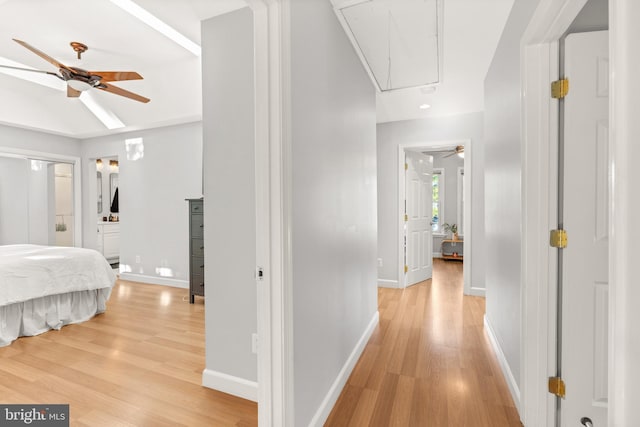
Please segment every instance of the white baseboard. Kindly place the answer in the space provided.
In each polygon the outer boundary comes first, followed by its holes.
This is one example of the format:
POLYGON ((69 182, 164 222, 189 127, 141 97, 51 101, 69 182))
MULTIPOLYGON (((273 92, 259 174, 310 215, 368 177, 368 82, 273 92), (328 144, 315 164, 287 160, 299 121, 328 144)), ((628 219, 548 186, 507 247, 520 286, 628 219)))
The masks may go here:
POLYGON ((377 310, 369 324, 350 355, 346 361, 314 416, 308 425, 311 427, 321 427, 326 421, 349 377, 368 342, 379 321, 379 314, 377 310))
POLYGON ((440 252, 435 252, 432 254, 432 258, 442 258, 442 253, 440 252))
POLYGON ((391 288, 399 288, 397 280, 378 279, 378 287, 391 288))
POLYGON ((119 279, 129 281, 139 282, 143 283, 152 284, 175 287, 179 288, 188 289, 189 287, 189 282, 185 280, 172 279, 161 277, 144 275, 132 273, 119 273, 119 279))
POLYGON ((470 292, 465 292, 466 295, 474 296, 485 297, 486 295, 486 290, 485 288, 473 287, 473 285, 469 291, 470 292))
POLYGON ((520 390, 511 370, 504 354, 499 344, 495 334, 485 314, 484 319, 484 326, 500 365, 502 371, 517 409, 520 414, 520 390))
POLYGON ((257 382, 244 379, 208 369, 204 369, 202 377, 202 385, 206 387, 252 401, 257 402, 258 398, 258 386, 257 382))

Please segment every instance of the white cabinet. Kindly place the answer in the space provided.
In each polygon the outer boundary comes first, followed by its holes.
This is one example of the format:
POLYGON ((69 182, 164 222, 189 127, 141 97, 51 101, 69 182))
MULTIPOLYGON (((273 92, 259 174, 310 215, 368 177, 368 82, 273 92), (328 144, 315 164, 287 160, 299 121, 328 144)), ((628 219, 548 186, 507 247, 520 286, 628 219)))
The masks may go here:
POLYGON ((110 263, 119 262, 119 255, 120 251, 119 246, 119 223, 102 223, 98 224, 97 250, 101 252, 110 263))

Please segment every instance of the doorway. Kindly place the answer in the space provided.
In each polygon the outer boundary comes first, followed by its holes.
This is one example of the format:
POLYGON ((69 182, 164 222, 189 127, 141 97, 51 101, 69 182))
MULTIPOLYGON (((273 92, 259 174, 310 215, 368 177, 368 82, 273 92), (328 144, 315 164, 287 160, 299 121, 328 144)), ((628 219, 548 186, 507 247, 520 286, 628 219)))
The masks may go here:
MULTIPOLYGON (((608 170, 613 159, 605 145, 597 142, 598 152, 586 148, 569 152, 564 156, 560 147, 565 143, 562 122, 568 113, 562 107, 562 102, 551 98, 549 89, 552 82, 564 76, 560 55, 562 48, 560 40, 574 27, 585 4, 603 3, 584 0, 566 0, 552 4, 540 5, 523 37, 522 65, 523 75, 523 93, 527 93, 523 105, 523 127, 525 131, 523 144, 522 275, 522 325, 521 354, 523 370, 520 391, 522 395, 521 414, 524 425, 589 425, 587 418, 592 418, 593 426, 606 425, 606 417, 580 409, 570 413, 570 400, 558 399, 550 392, 546 379, 570 375, 572 384, 566 384, 567 394, 571 389, 572 399, 582 392, 587 392, 588 405, 605 406, 607 391, 607 357, 610 348, 606 334, 598 334, 592 317, 579 327, 568 316, 578 308, 598 317, 602 326, 608 324, 610 319, 609 301, 602 285, 609 282, 606 272, 593 289, 584 280, 577 289, 577 280, 561 268, 562 264, 571 261, 571 253, 550 246, 548 230, 561 229, 569 232, 568 248, 574 251, 584 248, 583 233, 576 228, 576 212, 570 213, 575 206, 575 196, 588 192, 606 199, 610 184, 608 170), (576 335, 576 328, 586 330, 600 345, 572 344, 572 349, 562 344, 562 340, 576 335), (588 151, 595 158, 581 162, 577 168, 566 161, 574 162, 588 151), (578 375, 585 383, 569 372, 583 361, 589 364, 589 372, 582 365, 578 375), (589 179, 578 179, 580 172, 589 169, 589 179), (592 302, 580 303, 580 296, 589 296, 592 302), (605 185, 595 185, 603 180, 595 177, 604 174, 605 185), (575 294, 567 293, 572 288, 578 291, 578 300, 575 294), (598 379, 594 378, 594 372, 600 372, 598 379), (587 354, 599 353, 593 358, 587 354), (592 298, 601 301, 597 305, 592 298)), ((587 241, 608 235, 610 225, 609 202, 593 202, 579 209, 578 218, 589 216, 599 205, 601 211, 595 213, 600 222, 599 227, 589 227, 587 241)), ((608 139, 606 114, 601 126, 583 123, 578 126, 590 130, 603 141, 608 139)), ((609 71, 600 64, 599 79, 592 78, 588 85, 594 89, 604 84, 608 92, 609 71)), ((568 97, 578 95, 580 84, 570 84, 568 97)), ((590 264, 580 257, 580 265, 590 264)), ((594 58, 589 64, 598 67, 594 58)), ((583 106, 590 103, 584 100, 579 102, 583 106)), ((561 383, 554 378, 552 384, 561 383)))
POLYGON ((80 176, 80 159, 75 157, 4 147, 0 147, 0 171, 3 176, 0 194, 0 244, 22 244, 27 243, 54 246, 82 246, 80 176))
POLYGON ((98 252, 102 253, 113 268, 120 270, 120 221, 119 170, 120 166, 118 156, 104 156, 96 159, 90 159, 94 173, 96 185, 90 187, 92 206, 96 213, 96 222, 95 247, 98 252))
MULTIPOLYGON (((463 176, 464 182, 462 186, 465 193, 463 200, 471 200, 472 190, 471 178, 472 174, 471 166, 473 157, 471 140, 451 140, 449 141, 438 141, 404 144, 398 145, 398 220, 398 286, 402 288, 406 287, 405 258, 405 241, 404 237, 405 231, 405 193, 406 189, 405 178, 405 160, 407 152, 419 152, 440 151, 459 146, 464 147, 464 166, 465 172, 463 176)), ((464 284, 464 294, 469 295, 484 296, 484 290, 473 289, 471 282, 472 260, 471 250, 468 249, 464 256, 463 270, 464 284)), ((472 222, 470 203, 463 204, 462 221, 465 225, 464 236, 464 244, 466 248, 472 248, 472 222)), ((452 180, 457 179, 453 175, 452 180)))

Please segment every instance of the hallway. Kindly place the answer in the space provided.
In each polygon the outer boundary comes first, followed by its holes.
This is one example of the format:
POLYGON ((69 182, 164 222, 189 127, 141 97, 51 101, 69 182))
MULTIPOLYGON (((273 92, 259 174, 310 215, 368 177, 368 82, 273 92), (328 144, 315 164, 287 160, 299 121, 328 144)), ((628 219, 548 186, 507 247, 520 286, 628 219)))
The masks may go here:
POLYGON ((484 298, 463 296, 462 263, 435 259, 433 278, 405 290, 379 288, 379 302, 380 324, 372 336, 325 425, 330 426, 387 426, 480 427, 521 426, 518 414, 483 326, 485 307, 484 298))

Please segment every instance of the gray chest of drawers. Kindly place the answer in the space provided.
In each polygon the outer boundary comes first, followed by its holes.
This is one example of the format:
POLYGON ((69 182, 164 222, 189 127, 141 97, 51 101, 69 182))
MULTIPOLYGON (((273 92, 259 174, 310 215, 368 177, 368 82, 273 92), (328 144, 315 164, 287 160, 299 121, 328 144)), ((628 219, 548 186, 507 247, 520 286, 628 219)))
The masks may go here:
POLYGON ((189 204, 189 230, 190 236, 189 251, 190 273, 190 303, 195 303, 195 295, 204 296, 205 287, 204 274, 204 263, 203 214, 203 199, 186 199, 189 204))

